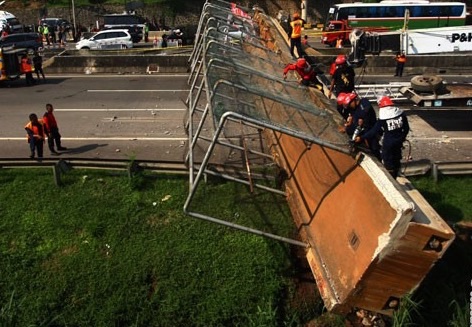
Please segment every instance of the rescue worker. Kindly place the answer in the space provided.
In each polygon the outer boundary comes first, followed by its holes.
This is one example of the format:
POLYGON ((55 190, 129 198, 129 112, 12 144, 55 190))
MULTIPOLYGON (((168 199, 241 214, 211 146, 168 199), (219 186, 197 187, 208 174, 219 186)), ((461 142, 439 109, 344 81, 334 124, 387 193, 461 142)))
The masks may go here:
POLYGON ((345 122, 347 122, 349 118, 350 114, 349 110, 347 108, 344 104, 346 97, 349 94, 347 93, 341 92, 337 97, 337 110, 339 113, 343 118, 345 122))
POLYGON ((47 43, 47 46, 50 46, 50 35, 49 26, 47 24, 43 24, 43 32, 42 30, 43 37, 47 43))
POLYGON ((288 72, 294 70, 298 73, 299 77, 299 83, 306 86, 311 86, 320 85, 316 77, 316 73, 313 67, 303 58, 299 58, 295 63, 291 63, 286 65, 283 72, 283 77, 285 81, 288 72))
POLYGON ((35 156, 35 150, 39 159, 43 157, 43 145, 45 141, 45 132, 44 127, 41 121, 39 121, 37 115, 32 112, 29 116, 29 123, 25 124, 25 129, 27 133, 27 137, 31 153, 29 157, 33 159, 35 156))
POLYGON ((406 56, 404 51, 400 52, 397 52, 396 57, 395 55, 396 67, 395 76, 402 77, 404 66, 406 62, 406 56))
POLYGON ((336 69, 333 75, 330 87, 328 94, 328 98, 331 98, 333 91, 336 96, 342 93, 350 93, 354 91, 355 75, 354 69, 348 64, 347 60, 345 55, 338 55, 335 61, 336 69))
POLYGON ((298 13, 294 13, 293 15, 293 19, 290 23, 290 34, 289 32, 290 40, 290 55, 291 53, 293 59, 297 59, 297 58, 294 53, 294 50, 296 47, 297 51, 298 57, 303 57, 304 53, 302 49, 302 45, 301 41, 302 35, 302 28, 305 23, 306 22, 302 19, 301 19, 299 14, 298 13))
POLYGON ((400 170, 403 144, 409 132, 409 125, 407 117, 403 111, 394 105, 391 99, 387 96, 383 96, 378 100, 379 108, 379 118, 373 128, 372 128, 363 135, 356 137, 355 142, 358 143, 372 138, 374 135, 383 133, 383 140, 381 150, 381 157, 384 166, 391 175, 395 178, 398 176, 400 170))
MULTIPOLYGON (((374 109, 367 98, 361 98, 355 93, 342 93, 345 94, 342 105, 348 113, 348 117, 342 129, 349 136, 353 142, 357 137, 365 134, 374 127, 377 121, 377 117, 374 109)), ((373 155, 378 159, 381 160, 380 153, 380 147, 379 143, 380 135, 376 134, 365 140, 365 144, 373 155)))
POLYGON ((33 77, 33 68, 31 60, 28 58, 27 54, 23 54, 21 58, 21 64, 20 62, 21 68, 21 72, 25 74, 26 82, 27 86, 33 85, 36 81, 33 77))
POLYGON ((61 137, 58 126, 57 122, 53 113, 53 105, 48 103, 46 106, 46 111, 43 116, 43 122, 45 129, 45 131, 48 137, 48 146, 51 154, 58 154, 54 148, 54 142, 58 151, 63 151, 68 149, 61 145, 61 137))

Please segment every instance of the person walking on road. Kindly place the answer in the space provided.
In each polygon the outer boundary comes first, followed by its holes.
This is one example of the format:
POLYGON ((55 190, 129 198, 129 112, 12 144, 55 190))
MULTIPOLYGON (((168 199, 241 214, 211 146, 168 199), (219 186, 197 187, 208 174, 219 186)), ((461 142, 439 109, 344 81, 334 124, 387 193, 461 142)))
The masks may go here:
POLYGON ((29 115, 29 122, 25 125, 25 129, 27 133, 27 139, 29 144, 30 150, 30 158, 35 158, 35 151, 39 159, 43 157, 43 147, 45 140, 45 132, 43 124, 39 121, 37 116, 34 112, 29 115))
POLYGON ((373 137, 377 134, 383 133, 383 140, 381 150, 381 157, 384 166, 391 175, 395 178, 399 175, 401 164, 402 152, 403 144, 409 132, 409 123, 406 115, 400 108, 396 107, 388 96, 383 96, 378 100, 379 108, 379 118, 373 128, 372 128, 364 134, 356 137, 355 142, 359 143, 367 139, 367 140, 373 137))
POLYGON ((61 137, 58 126, 57 122, 53 113, 53 105, 48 103, 46 106, 46 111, 43 116, 43 121, 45 128, 46 133, 48 137, 48 146, 51 153, 56 155, 59 154, 54 148, 54 145, 56 145, 58 151, 63 151, 68 149, 61 145, 61 137))
POLYGON ((406 56, 404 51, 400 52, 397 52, 396 57, 395 55, 396 67, 395 76, 402 77, 403 72, 406 61, 406 56))

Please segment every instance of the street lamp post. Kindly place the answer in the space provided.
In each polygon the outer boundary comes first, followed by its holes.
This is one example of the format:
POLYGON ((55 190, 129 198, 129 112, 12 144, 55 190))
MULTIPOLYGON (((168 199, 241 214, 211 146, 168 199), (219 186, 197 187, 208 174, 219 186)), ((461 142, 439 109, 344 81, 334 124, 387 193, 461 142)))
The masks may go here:
POLYGON ((71 0, 72 4, 72 15, 73 23, 72 21, 73 25, 73 38, 75 42, 77 40, 75 39, 77 34, 76 29, 76 22, 75 9, 75 5, 74 0, 71 0))

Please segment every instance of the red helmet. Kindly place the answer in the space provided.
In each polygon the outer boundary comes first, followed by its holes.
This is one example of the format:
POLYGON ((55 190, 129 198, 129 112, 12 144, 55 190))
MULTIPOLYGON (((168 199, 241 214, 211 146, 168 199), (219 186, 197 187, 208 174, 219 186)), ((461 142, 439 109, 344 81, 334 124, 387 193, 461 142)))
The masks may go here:
POLYGON ((343 105, 347 107, 353 100, 357 98, 357 94, 353 93, 347 93, 344 98, 343 105))
POLYGON ((302 58, 299 58, 296 63, 296 66, 299 68, 304 68, 306 65, 307 64, 306 59, 302 58))
POLYGON ((335 60, 335 64, 337 65, 341 65, 345 63, 346 61, 346 56, 344 55, 338 55, 335 60))
POLYGON ((342 105, 344 104, 345 99, 348 94, 346 93, 339 93, 339 95, 337 97, 337 104, 341 106, 342 105))
POLYGON ((393 106, 394 104, 390 97, 386 96, 382 96, 378 101, 378 104, 380 108, 388 106, 393 106))
POLYGON ((293 14, 293 19, 297 19, 300 18, 299 12, 298 14, 297 12, 293 14))

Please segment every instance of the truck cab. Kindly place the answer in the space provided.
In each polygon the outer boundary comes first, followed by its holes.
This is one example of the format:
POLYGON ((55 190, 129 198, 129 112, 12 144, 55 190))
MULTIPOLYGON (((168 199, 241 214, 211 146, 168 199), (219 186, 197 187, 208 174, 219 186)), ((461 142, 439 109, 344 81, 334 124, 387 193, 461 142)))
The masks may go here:
POLYGON ((335 47, 338 37, 342 39, 343 43, 348 40, 349 34, 352 29, 348 27, 347 22, 343 20, 336 20, 334 21, 330 21, 324 29, 322 34, 322 38, 321 42, 332 47, 335 47))
POLYGON ((15 16, 9 12, 0 10, 0 29, 1 29, 5 26, 9 26, 10 33, 15 33, 24 31, 23 30, 23 26, 15 16))
POLYGON ((338 38, 339 37, 344 45, 350 45, 350 36, 351 32, 355 29, 361 30, 364 32, 386 32, 391 30, 387 27, 369 27, 355 28, 350 24, 349 20, 331 20, 324 29, 322 35, 321 43, 334 47, 338 38))
POLYGON ((11 48, 13 47, 6 48, 1 47, 0 50, 0 81, 6 81, 18 79, 22 75, 21 68, 21 58, 24 54, 28 54, 28 50, 23 48, 15 49, 11 48))

